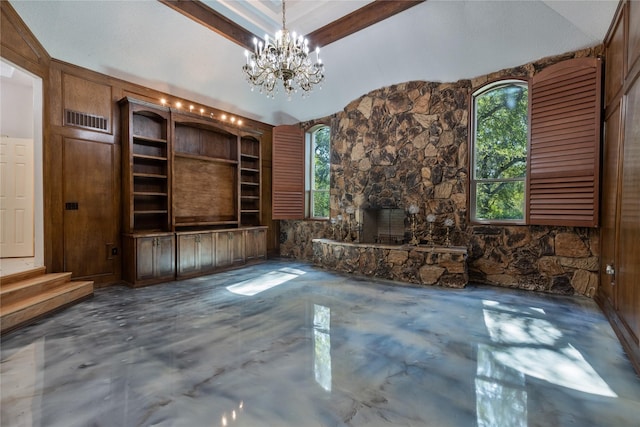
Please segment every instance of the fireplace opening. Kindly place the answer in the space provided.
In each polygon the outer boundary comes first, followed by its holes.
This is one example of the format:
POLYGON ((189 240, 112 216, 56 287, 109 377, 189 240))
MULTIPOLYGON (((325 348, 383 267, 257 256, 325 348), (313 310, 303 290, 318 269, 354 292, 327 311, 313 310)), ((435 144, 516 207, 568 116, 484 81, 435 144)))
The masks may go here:
POLYGON ((365 243, 396 244, 403 244, 405 241, 405 213, 404 209, 392 208, 369 208, 362 211, 362 227, 361 231, 360 242, 365 243))

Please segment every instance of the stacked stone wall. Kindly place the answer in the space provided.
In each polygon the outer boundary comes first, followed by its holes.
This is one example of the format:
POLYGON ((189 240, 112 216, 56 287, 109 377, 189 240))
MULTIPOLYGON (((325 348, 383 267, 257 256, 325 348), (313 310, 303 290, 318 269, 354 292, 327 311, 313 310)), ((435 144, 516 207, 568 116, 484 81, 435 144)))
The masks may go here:
MULTIPOLYGON (((502 78, 529 78, 549 65, 569 58, 599 55, 602 48, 597 47, 550 58, 477 78, 450 83, 414 81, 375 90, 355 100, 333 116, 300 124, 306 130, 318 123, 330 124, 332 145, 331 160, 331 216, 346 215, 347 208, 401 208, 406 210, 411 205, 418 205, 417 234, 424 240, 430 228, 425 216, 432 213, 436 218, 432 232, 434 243, 444 244, 448 228, 443 225, 448 218, 453 224, 448 231, 452 245, 468 247, 470 280, 489 284, 557 293, 592 295, 598 283, 598 230, 580 228, 524 226, 481 226, 468 224, 469 152, 469 100, 473 90, 490 81, 502 78)), ((328 221, 290 221, 281 222, 281 256, 313 261, 312 238, 330 238, 331 228, 328 221)))

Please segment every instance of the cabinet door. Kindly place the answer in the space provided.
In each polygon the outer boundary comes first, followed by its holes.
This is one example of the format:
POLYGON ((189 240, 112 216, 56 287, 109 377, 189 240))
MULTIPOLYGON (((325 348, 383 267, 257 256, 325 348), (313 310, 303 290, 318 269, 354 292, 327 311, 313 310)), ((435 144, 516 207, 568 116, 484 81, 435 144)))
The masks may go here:
POLYGON ((199 267, 200 271, 209 271, 214 269, 216 265, 215 262, 215 238, 213 233, 205 233, 198 235, 199 257, 198 255, 199 267))
POLYGON ((215 233, 216 235, 215 259, 216 263, 216 267, 223 267, 230 266, 232 263, 231 245, 232 237, 232 233, 230 232, 224 231, 215 233))
POLYGON ((155 237, 142 237, 136 239, 136 252, 135 256, 136 262, 136 280, 140 281, 153 278, 155 273, 154 264, 155 237))
POLYGON ((248 261, 256 259, 262 259, 266 258, 266 230, 262 229, 256 229, 252 230, 247 230, 246 234, 245 243, 245 250, 246 260, 248 261))
POLYGON ((157 278, 163 278, 172 279, 174 275, 175 269, 174 246, 174 239, 172 235, 167 236, 157 237, 155 251, 156 270, 155 272, 157 278))
POLYGON ((197 242, 199 235, 192 234, 190 235, 178 235, 177 238, 178 251, 177 266, 177 272, 178 276, 181 276, 193 273, 198 271, 198 244, 197 242))
POLYGON ((229 232, 230 236, 230 247, 232 263, 235 264, 241 264, 245 262, 245 250, 244 252, 245 245, 245 241, 244 237, 245 235, 244 231, 233 231, 229 232))

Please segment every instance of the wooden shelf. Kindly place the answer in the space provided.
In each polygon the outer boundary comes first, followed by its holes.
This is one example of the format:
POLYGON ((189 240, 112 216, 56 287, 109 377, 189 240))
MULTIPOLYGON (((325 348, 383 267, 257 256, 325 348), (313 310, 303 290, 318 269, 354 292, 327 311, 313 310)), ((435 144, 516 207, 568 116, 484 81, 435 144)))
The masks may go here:
POLYGON ((135 192, 134 190, 133 195, 136 196, 159 196, 166 197, 169 195, 165 192, 135 192))
POLYGON ((145 215, 162 214, 166 214, 169 212, 166 210, 136 210, 138 211, 133 211, 134 215, 145 215))
POLYGON ((122 179, 123 233, 148 232, 152 230, 170 231, 171 191, 170 185, 172 171, 170 154, 172 141, 170 139, 171 132, 169 127, 170 111, 166 108, 130 98, 123 98, 120 102, 121 109, 122 143, 122 179))
POLYGON ((242 183, 241 181, 241 185, 254 186, 260 186, 260 183, 252 182, 243 181, 242 183))
POLYGON ((161 174, 141 173, 133 173, 133 177, 136 178, 143 178, 162 179, 167 179, 168 177, 167 175, 161 174))
POLYGON ((176 227, 184 227, 205 226, 228 225, 238 225, 238 221, 210 221, 206 222, 200 221, 196 221, 198 222, 176 222, 176 227))
POLYGON ((241 168, 241 171, 246 172, 257 173, 261 172, 257 169, 249 168, 243 168, 245 167, 241 168))
POLYGON ((167 157, 154 156, 150 155, 137 154, 133 154, 132 156, 134 160, 136 159, 145 160, 160 161, 165 162, 167 161, 167 157))
POLYGON ((241 199, 250 200, 259 200, 260 198, 260 196, 252 196, 245 195, 241 196, 241 199))
POLYGON ((224 163, 236 165, 238 164, 238 161, 229 159, 211 157, 193 154, 176 152, 173 154, 178 158, 185 158, 205 161, 210 162, 224 163))
POLYGON ((260 211, 256 209, 253 209, 249 210, 241 210, 241 213, 259 213, 260 211))
POLYGON ((136 143, 143 143, 158 144, 162 144, 166 145, 167 144, 167 140, 140 135, 132 135, 132 137, 136 143))
POLYGON ((241 157, 243 157, 249 159, 255 160, 259 160, 260 158, 259 156, 243 153, 241 153, 241 157))

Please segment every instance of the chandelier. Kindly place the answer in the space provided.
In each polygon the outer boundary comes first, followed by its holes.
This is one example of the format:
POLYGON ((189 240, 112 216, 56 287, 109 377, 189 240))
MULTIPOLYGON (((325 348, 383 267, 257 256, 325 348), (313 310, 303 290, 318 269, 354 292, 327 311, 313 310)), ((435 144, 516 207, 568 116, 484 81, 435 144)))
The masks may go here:
POLYGON ((274 38, 265 37, 264 43, 254 38, 254 52, 245 51, 246 63, 242 68, 252 89, 259 87, 261 92, 272 98, 278 91, 276 84, 281 79, 285 91, 289 96, 299 88, 303 90, 303 96, 312 91, 313 86, 320 83, 324 78, 324 66, 319 56, 319 48, 315 48, 315 62, 313 62, 309 54, 308 40, 301 35, 297 36, 295 32, 291 33, 286 29, 285 20, 285 1, 282 0, 282 30, 277 32, 274 38))

